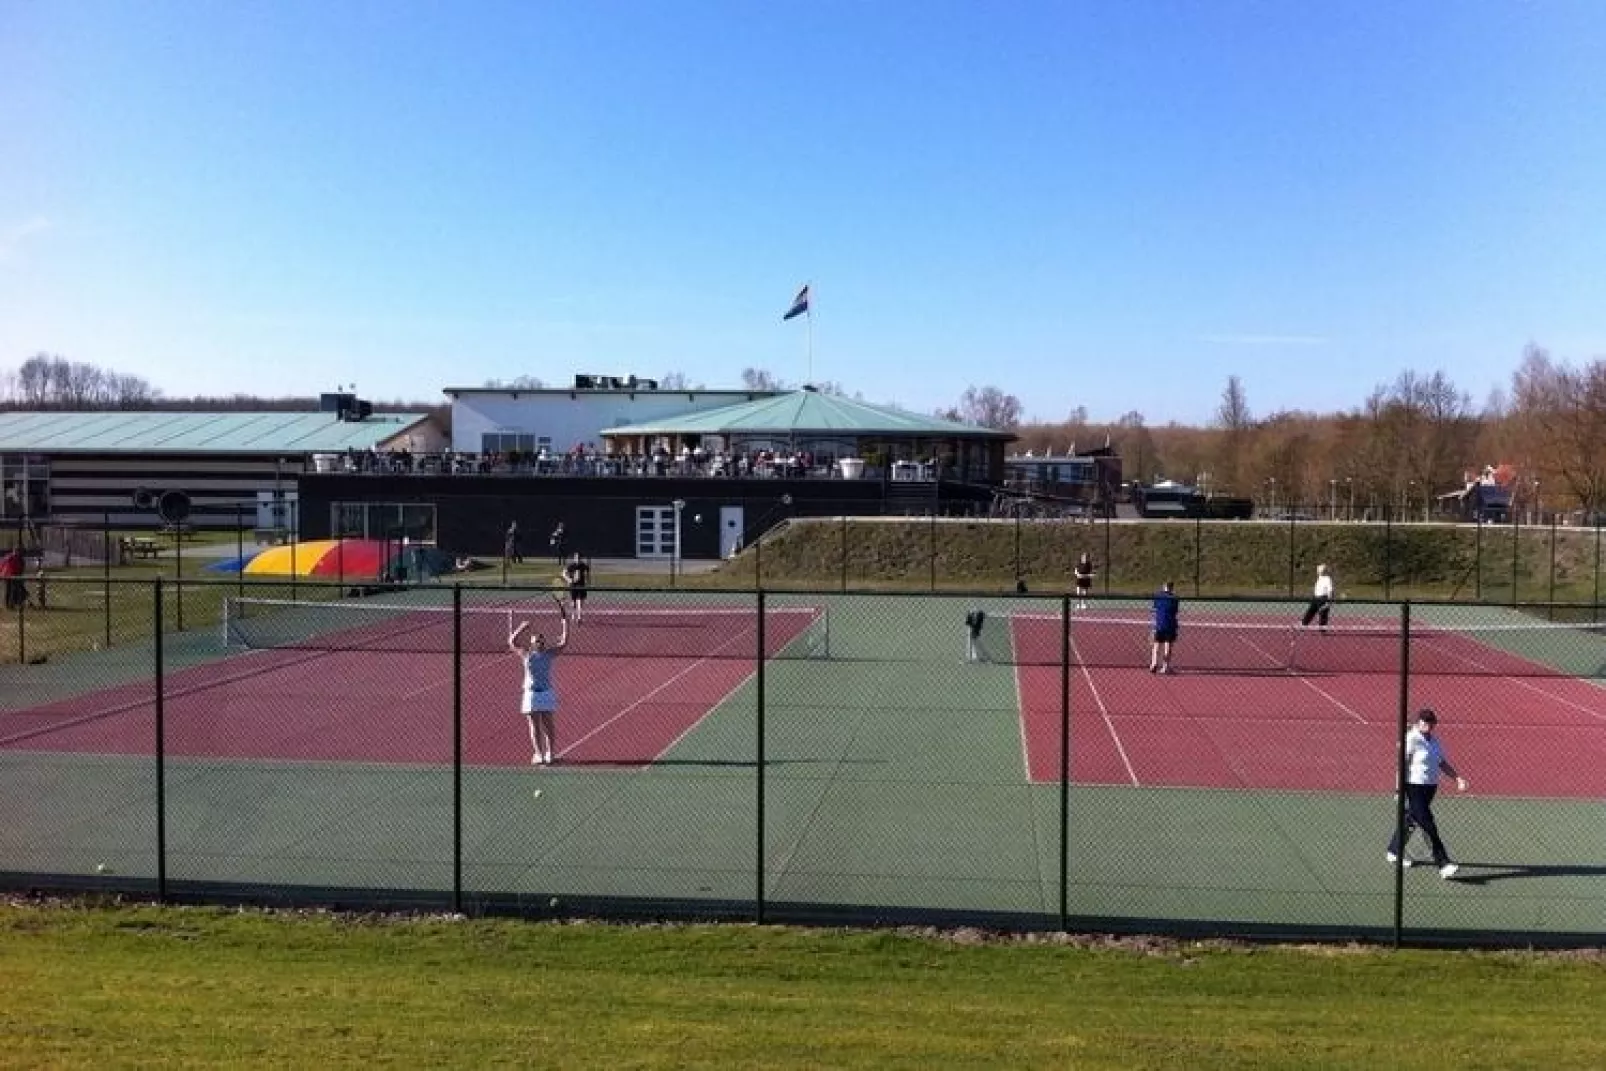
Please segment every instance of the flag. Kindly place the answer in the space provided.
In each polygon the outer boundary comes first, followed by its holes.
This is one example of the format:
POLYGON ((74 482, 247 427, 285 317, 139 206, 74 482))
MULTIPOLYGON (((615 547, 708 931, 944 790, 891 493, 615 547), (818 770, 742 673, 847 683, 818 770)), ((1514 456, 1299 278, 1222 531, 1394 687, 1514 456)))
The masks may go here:
POLYGON ((797 294, 791 306, 783 317, 783 321, 791 319, 799 315, 809 312, 810 306, 810 285, 804 285, 797 294))

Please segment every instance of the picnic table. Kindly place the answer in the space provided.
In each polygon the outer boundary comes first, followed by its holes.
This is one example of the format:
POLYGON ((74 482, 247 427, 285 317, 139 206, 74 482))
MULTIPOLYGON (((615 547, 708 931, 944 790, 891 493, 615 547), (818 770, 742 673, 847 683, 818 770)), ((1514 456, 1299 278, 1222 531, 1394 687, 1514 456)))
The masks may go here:
POLYGON ((121 538, 120 543, 124 550, 129 556, 142 559, 159 557, 161 550, 161 544, 151 537, 133 536, 121 538))

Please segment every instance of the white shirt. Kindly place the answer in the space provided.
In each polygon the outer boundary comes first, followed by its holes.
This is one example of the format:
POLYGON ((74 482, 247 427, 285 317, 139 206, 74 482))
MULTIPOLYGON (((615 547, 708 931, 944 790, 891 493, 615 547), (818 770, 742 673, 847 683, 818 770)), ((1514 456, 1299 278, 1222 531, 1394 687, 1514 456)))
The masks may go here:
POLYGON ((1314 586, 1314 597, 1320 599, 1324 598, 1329 599, 1333 597, 1334 586, 1332 576, 1323 574, 1318 577, 1314 586))
POLYGON ((1443 748, 1438 739, 1413 728, 1406 734, 1405 743, 1407 770, 1407 783, 1417 785, 1435 785, 1439 783, 1440 766, 1444 759, 1443 748))

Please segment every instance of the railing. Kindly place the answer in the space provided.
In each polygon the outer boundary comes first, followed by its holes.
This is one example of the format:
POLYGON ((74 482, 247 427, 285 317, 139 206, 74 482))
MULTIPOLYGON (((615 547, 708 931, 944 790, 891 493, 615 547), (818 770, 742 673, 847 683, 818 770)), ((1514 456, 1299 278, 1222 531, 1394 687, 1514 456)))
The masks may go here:
POLYGON ((1237 601, 1184 607, 1170 674, 1151 673, 1149 603, 1092 597, 936 596, 597 590, 553 663, 555 764, 536 764, 509 631, 528 620, 553 646, 566 636, 549 590, 431 586, 358 599, 306 582, 297 590, 186 583, 193 616, 179 628, 168 581, 119 583, 110 640, 64 616, 25 663, 0 666, 0 877, 12 888, 120 893, 170 900, 421 907, 462 912, 937 924, 1444 943, 1597 944, 1606 934, 1606 868, 1599 859, 1598 805, 1606 786, 1606 641, 1581 608, 1348 603, 1302 627, 1303 603, 1237 601), (1423 704, 1438 709, 1436 733, 1466 792, 1447 774, 1433 806, 1450 858, 1436 860, 1424 839, 1390 852, 1406 823, 1407 737, 1423 704))

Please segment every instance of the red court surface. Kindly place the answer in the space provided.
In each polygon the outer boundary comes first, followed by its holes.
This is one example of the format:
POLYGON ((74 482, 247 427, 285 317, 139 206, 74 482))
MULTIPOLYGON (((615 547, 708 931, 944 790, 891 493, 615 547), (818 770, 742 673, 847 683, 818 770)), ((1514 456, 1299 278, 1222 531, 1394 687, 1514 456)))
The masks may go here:
MULTIPOLYGON (((450 763, 453 755, 453 684, 451 655, 436 651, 262 650, 167 674, 164 691, 165 751, 174 758, 391 763, 450 763)), ((625 656, 567 651, 555 662, 554 683, 559 695, 558 754, 562 763, 628 765, 649 763, 662 754, 755 673, 756 619, 749 613, 721 630, 719 639, 687 654, 625 656)), ((156 704, 149 679, 6 714, 0 721, 0 749, 79 753, 153 755, 156 704)), ((526 720, 519 710, 523 668, 513 653, 463 654, 463 761, 477 765, 527 765, 531 756, 526 720)), ((766 651, 774 658, 809 626, 810 614, 793 612, 767 622, 766 651)), ((350 632, 325 638, 336 648, 357 638, 350 632)))
MULTIPOLYGON (((1389 793, 1395 784, 1401 692, 1399 671, 1278 671, 1270 651, 1263 669, 1204 668, 1189 670, 1186 626, 1176 650, 1176 675, 1149 674, 1144 634, 1123 640, 1124 665, 1107 650, 1082 650, 1073 637, 1070 679, 1070 777, 1074 783, 1389 793)), ((1433 638, 1427 670, 1412 674, 1406 708, 1435 707, 1447 756, 1480 794, 1533 797, 1596 798, 1606 795, 1606 689, 1469 640, 1433 638)), ((1028 777, 1050 783, 1061 777, 1062 671, 1057 662, 1062 639, 1060 625, 1053 619, 1016 617, 1011 621, 1028 777)), ((1206 663, 1220 653, 1200 653, 1206 663)))

